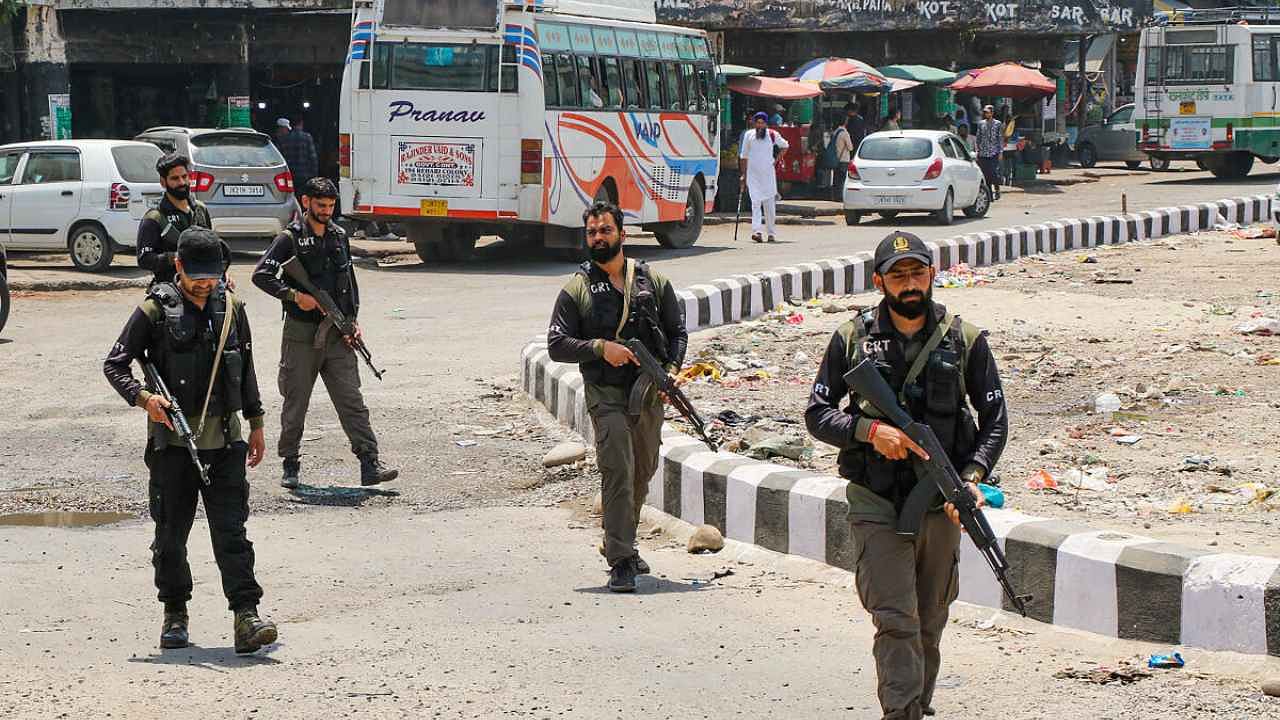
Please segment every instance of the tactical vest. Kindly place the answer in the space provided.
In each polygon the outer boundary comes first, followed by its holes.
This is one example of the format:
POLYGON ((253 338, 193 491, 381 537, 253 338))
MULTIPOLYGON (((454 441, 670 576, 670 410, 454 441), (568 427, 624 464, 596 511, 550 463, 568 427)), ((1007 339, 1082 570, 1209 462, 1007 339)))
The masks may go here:
MULTIPOLYGON (((980 332, 976 327, 946 313, 945 308, 936 302, 931 309, 939 325, 951 319, 951 325, 936 347, 929 351, 915 377, 909 378, 910 371, 895 335, 876 333, 876 309, 868 310, 852 321, 852 331, 846 339, 849 368, 870 357, 913 418, 930 426, 954 466, 960 471, 971 461, 976 444, 976 425, 967 403, 964 375, 969 350, 980 332)), ((870 443, 856 443, 853 447, 840 452, 838 459, 840 475, 892 501, 898 510, 917 481, 911 462, 889 460, 876 451, 870 443)), ((852 392, 851 402, 863 415, 874 418, 879 414, 852 392)))
POLYGON ((178 240, 181 232, 191 227, 212 228, 211 218, 206 205, 192 198, 189 202, 191 208, 190 221, 183 213, 175 213, 171 215, 166 215, 158 208, 152 208, 145 213, 144 218, 152 220, 159 226, 163 252, 175 253, 178 248, 178 240))
MULTIPOLYGON (((628 316, 620 334, 618 328, 622 312, 623 296, 615 290, 607 275, 590 262, 584 262, 578 270, 586 285, 585 302, 579 297, 578 309, 582 322, 582 335, 585 339, 624 340, 638 338, 662 364, 668 363, 668 344, 662 326, 656 286, 646 264, 637 262, 628 316)), ((599 384, 629 387, 638 376, 638 368, 631 363, 615 368, 601 357, 580 365, 584 381, 599 384)))
MULTIPOLYGON (((187 312, 181 292, 173 283, 157 283, 148 291, 147 298, 158 302, 162 316, 155 324, 148 358, 154 363, 191 423, 195 426, 203 406, 226 313, 233 312, 234 298, 221 284, 206 302, 212 324, 206 324, 204 314, 187 312)), ((225 418, 242 409, 243 349, 239 340, 234 313, 206 415, 225 418)))
MULTIPOLYGON (((300 225, 296 223, 288 226, 284 231, 292 241, 295 255, 302 264, 313 283, 332 297, 342 311, 350 317, 356 317, 357 309, 351 281, 351 260, 340 229, 332 225, 324 237, 318 237, 310 233, 300 225), (326 242, 331 232, 333 243, 326 242)), ((283 306, 286 313, 295 319, 316 324, 323 320, 323 314, 318 310, 304 311, 292 302, 284 301, 283 306)), ((285 276, 284 281, 296 290, 306 292, 285 276)))

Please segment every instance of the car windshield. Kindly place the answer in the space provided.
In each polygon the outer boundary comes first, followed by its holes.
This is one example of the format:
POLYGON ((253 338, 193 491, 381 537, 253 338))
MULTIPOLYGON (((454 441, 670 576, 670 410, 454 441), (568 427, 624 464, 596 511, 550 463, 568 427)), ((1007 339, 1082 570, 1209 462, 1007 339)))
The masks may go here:
POLYGON ((156 163, 162 155, 161 151, 153 145, 132 145, 113 147, 111 152, 120 175, 126 182, 158 182, 156 171, 156 163))
POLYGON ((224 167, 271 167, 285 164, 283 158, 278 151, 264 136, 237 134, 209 134, 197 136, 191 139, 193 162, 205 165, 224 167))
POLYGON ((893 161, 916 160, 928 158, 933 154, 932 142, 926 138, 890 137, 883 138, 867 137, 860 145, 858 155, 860 159, 893 161))

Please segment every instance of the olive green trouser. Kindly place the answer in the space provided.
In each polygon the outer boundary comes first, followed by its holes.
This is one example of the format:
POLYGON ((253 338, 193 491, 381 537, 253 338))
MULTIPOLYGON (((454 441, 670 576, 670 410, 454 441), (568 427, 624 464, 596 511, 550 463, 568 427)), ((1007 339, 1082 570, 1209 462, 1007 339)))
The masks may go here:
POLYGON ((871 614, 876 630, 873 649, 878 681, 878 695, 885 720, 920 720, 924 708, 930 706, 940 665, 939 647, 942 633, 947 623, 950 605, 958 595, 958 566, 960 531, 942 512, 929 512, 923 522, 920 531, 915 537, 896 534, 892 525, 861 520, 851 520, 851 532, 855 545, 857 591, 864 608, 871 614))
POLYGON ((628 393, 621 387, 587 383, 584 388, 587 407, 594 428, 597 462, 601 475, 601 487, 606 559, 611 566, 634 555, 637 526, 650 481, 658 466, 664 405, 652 391, 637 416, 627 414, 628 393))
POLYGON ((320 347, 316 347, 316 326, 290 318, 286 319, 282 341, 278 385, 282 397, 281 426, 278 448, 279 458, 299 457, 306 416, 317 377, 323 380, 342 427, 356 456, 378 453, 378 444, 370 423, 369 411, 363 400, 358 360, 355 352, 347 346, 340 334, 331 328, 320 341, 320 347))

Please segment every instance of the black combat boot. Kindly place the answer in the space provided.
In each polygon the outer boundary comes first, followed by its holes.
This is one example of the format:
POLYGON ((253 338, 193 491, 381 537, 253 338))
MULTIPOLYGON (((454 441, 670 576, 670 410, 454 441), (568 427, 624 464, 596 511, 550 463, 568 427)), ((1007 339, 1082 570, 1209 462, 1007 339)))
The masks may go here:
POLYGON ((636 570, 634 558, 629 558, 619 561, 611 567, 608 585, 609 590, 616 593, 627 593, 634 592, 636 588, 636 570))
POLYGON ((396 479, 399 473, 398 469, 390 468, 384 465, 375 454, 370 453, 359 456, 361 471, 361 486, 369 486, 391 481, 396 479))
POLYGON ((285 458, 283 462, 283 473, 280 483, 283 488, 290 489, 295 489, 299 486, 300 464, 300 460, 295 456, 290 458, 285 458))
POLYGON ((236 654, 245 654, 254 652, 266 645, 273 643, 277 640, 278 634, 276 625, 259 617, 256 608, 247 608, 235 611, 234 628, 235 650, 236 654))
POLYGON ((167 606, 165 610, 160 639, 160 648, 165 649, 177 649, 189 647, 189 633, 188 629, 189 619, 185 606, 167 606))

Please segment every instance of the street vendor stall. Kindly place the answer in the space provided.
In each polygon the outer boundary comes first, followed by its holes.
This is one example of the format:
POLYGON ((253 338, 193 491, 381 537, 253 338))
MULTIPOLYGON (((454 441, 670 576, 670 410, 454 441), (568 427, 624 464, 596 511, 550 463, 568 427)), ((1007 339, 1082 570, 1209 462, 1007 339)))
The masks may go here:
MULTIPOLYGON (((784 191, 792 185, 806 185, 812 182, 817 156, 810 151, 808 140, 810 125, 784 125, 772 127, 790 143, 789 150, 777 159, 778 180, 784 191)), ((792 78, 778 78, 756 75, 730 78, 726 84, 729 91, 745 96, 783 102, 804 100, 821 96, 823 92, 817 85, 799 82, 792 78)), ((745 123, 734 127, 732 142, 725 151, 720 181, 721 193, 726 197, 721 204, 723 210, 736 204, 737 176, 737 152, 742 133, 747 129, 745 123)), ((744 117, 752 112, 773 106, 769 103, 746 108, 739 115, 744 117)))
POLYGON ((1048 135, 1043 131, 1043 119, 1048 106, 1044 101, 1045 97, 1056 98, 1058 83, 1036 70, 1014 62, 1006 62, 997 65, 966 71, 949 87, 957 93, 984 98, 1008 98, 1006 102, 997 107, 996 115, 1005 125, 1006 146, 1004 153, 1010 181, 1023 181, 1034 178, 1037 172, 1048 172, 1050 166, 1047 160, 1049 153, 1042 150, 1063 140, 1056 133, 1048 135))

